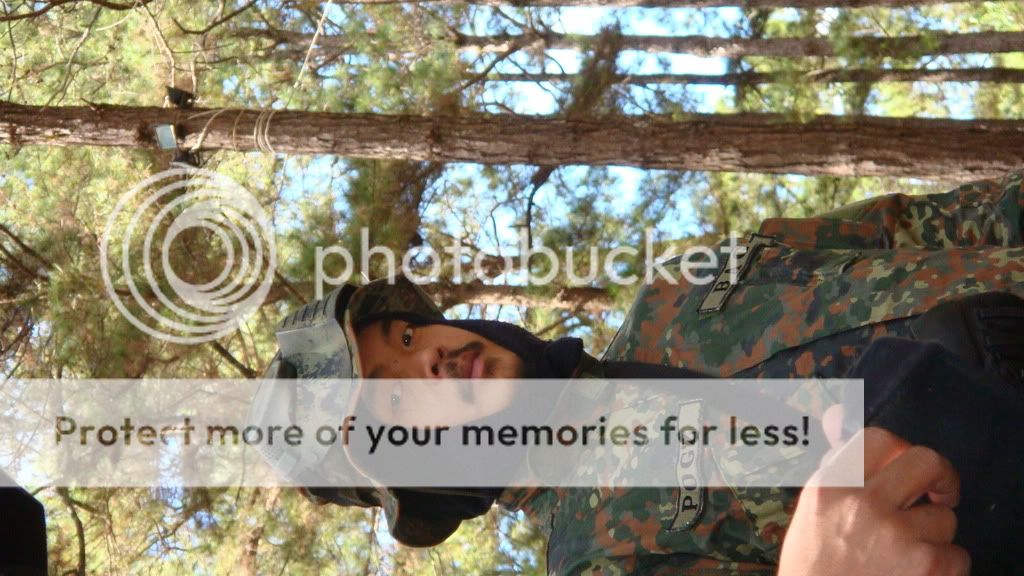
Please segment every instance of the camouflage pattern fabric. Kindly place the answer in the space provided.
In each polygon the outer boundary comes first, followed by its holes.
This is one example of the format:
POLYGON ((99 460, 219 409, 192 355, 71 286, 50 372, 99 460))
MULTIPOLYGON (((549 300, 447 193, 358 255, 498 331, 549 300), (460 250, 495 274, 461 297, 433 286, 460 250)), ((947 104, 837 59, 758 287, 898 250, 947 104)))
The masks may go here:
MULTIPOLYGON (((916 197, 897 194, 866 200, 811 219, 773 219, 765 221, 758 233, 775 237, 777 245, 762 249, 721 311, 704 315, 697 312, 711 285, 674 284, 661 279, 643 288, 604 358, 671 365, 723 377, 842 377, 869 342, 882 336, 907 336, 909 322, 938 303, 963 295, 1002 290, 1024 296, 1024 195, 1021 171, 996 182, 973 182, 946 193, 916 197)), ((547 568, 551 575, 775 574, 784 534, 796 504, 798 489, 706 488, 699 517, 684 529, 676 529, 681 496, 680 489, 508 489, 499 502, 507 508, 524 511, 549 537, 547 568)), ((837 399, 801 390, 786 400, 794 406, 818 413, 837 399)), ((600 368, 592 364, 580 370, 579 377, 600 377, 600 368)))

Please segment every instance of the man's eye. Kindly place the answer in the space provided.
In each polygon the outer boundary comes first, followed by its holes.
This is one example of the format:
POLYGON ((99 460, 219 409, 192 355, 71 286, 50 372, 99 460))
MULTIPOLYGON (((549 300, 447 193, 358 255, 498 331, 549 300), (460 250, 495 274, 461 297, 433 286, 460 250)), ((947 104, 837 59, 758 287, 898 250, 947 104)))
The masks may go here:
POLYGON ((400 382, 393 387, 390 399, 391 406, 393 410, 397 410, 400 407, 402 395, 402 388, 400 382))
POLYGON ((412 341, 413 329, 412 327, 406 327, 402 334, 401 340, 403 345, 407 347, 411 345, 412 341))

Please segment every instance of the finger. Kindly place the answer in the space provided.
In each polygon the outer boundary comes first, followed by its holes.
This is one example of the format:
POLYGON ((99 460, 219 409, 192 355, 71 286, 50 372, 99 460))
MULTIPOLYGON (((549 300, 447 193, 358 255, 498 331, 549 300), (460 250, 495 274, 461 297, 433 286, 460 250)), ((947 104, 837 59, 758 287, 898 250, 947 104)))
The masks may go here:
POLYGON ((912 507, 901 514, 901 521, 906 523, 908 528, 917 540, 933 544, 950 544, 955 536, 957 521, 956 516, 950 507, 934 504, 924 504, 912 507))
POLYGON ((826 409, 822 416, 822 423, 823 431, 832 449, 839 447, 843 443, 842 434, 843 419, 844 413, 842 404, 835 404, 826 409))
POLYGON ((805 486, 832 487, 865 487, 867 480, 864 467, 865 461, 865 430, 861 429, 839 447, 831 449, 823 456, 819 468, 805 486))
POLYGON ((931 503, 951 508, 955 508, 959 503, 960 492, 959 491, 959 477, 957 473, 956 478, 956 487, 954 490, 942 491, 928 490, 928 498, 931 503))
POLYGON ((839 455, 842 449, 838 447, 829 450, 823 455, 819 462, 819 468, 823 468, 827 466, 830 466, 835 464, 839 455))
POLYGON ((864 437, 864 477, 866 481, 876 475, 891 462, 911 446, 907 441, 883 429, 875 427, 868 427, 863 429, 864 437))
POLYGON ((917 554, 912 554, 914 573, 925 574, 929 576, 969 576, 971 564, 970 556, 966 550, 958 546, 952 545, 935 545, 925 544, 916 549, 917 554))
POLYGON ((892 462, 866 483, 870 490, 880 495, 889 506, 898 509, 907 509, 923 496, 930 493, 939 499, 936 503, 955 507, 959 500, 959 478, 951 463, 947 459, 931 449, 921 446, 914 446, 905 450, 892 462))
POLYGON ((883 429, 875 427, 868 427, 860 430, 852 437, 838 447, 828 451, 821 461, 821 465, 812 484, 823 486, 849 486, 851 481, 855 481, 851 475, 853 471, 858 479, 862 469, 864 484, 904 451, 910 447, 910 443, 883 429))
POLYGON ((962 547, 949 545, 951 546, 944 546, 942 554, 945 557, 943 563, 946 567, 948 576, 969 576, 971 569, 971 561, 969 553, 962 547))

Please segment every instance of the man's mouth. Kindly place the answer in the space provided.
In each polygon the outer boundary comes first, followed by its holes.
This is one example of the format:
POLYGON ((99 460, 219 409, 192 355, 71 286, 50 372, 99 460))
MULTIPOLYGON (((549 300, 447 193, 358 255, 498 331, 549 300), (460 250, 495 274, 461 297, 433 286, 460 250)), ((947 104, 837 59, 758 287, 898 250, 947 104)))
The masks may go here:
POLYGON ((479 379, 483 375, 484 361, 482 351, 476 350, 469 353, 472 354, 468 362, 463 364, 462 377, 458 383, 458 388, 459 394, 462 400, 467 403, 472 403, 475 399, 475 392, 472 380, 479 379))
POLYGON ((480 351, 470 349, 463 353, 458 359, 458 369, 456 373, 456 377, 464 379, 468 379, 472 378, 473 365, 480 356, 480 351))
POLYGON ((445 372, 449 378, 461 379, 459 386, 460 394, 465 401, 472 401, 474 395, 470 380, 483 378, 486 371, 486 363, 483 353, 483 346, 476 342, 472 342, 453 352, 445 364, 445 372))
POLYGON ((484 361, 482 353, 477 353, 473 359, 471 363, 471 367, 470 374, 469 378, 474 379, 478 379, 482 378, 484 371, 484 361))

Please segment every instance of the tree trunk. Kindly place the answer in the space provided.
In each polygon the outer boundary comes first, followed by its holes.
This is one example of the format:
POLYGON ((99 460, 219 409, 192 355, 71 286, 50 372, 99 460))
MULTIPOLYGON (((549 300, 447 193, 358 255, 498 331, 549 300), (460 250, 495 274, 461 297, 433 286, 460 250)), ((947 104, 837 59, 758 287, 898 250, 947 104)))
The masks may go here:
POLYGON ((252 490, 248 510, 252 516, 256 519, 256 523, 241 530, 239 535, 241 547, 241 551, 237 569, 238 573, 244 576, 255 576, 259 573, 257 563, 260 544, 263 538, 265 525, 263 521, 269 516, 278 503, 282 488, 277 486, 272 488, 252 490), (262 506, 257 503, 258 496, 264 496, 262 506))
MULTIPOLYGON (((770 8, 792 7, 797 8, 823 8, 828 7, 851 8, 874 6, 894 7, 961 2, 970 0, 468 0, 472 4, 494 6, 527 6, 550 7, 575 6, 638 7, 662 7, 666 8, 683 7, 699 8, 710 7, 770 8)), ((341 4, 393 4, 403 0, 341 0, 341 4)), ((462 4, 463 0, 432 0, 438 4, 462 4)))
MULTIPOLYGON (((534 290, 524 286, 500 285, 489 285, 477 280, 468 280, 463 283, 455 283, 448 281, 441 281, 423 285, 424 289, 438 300, 445 309, 461 304, 525 306, 546 309, 581 309, 589 312, 610 311, 615 306, 607 292, 604 288, 587 287, 557 287, 553 289, 553 296, 536 294, 534 290)), ((292 294, 278 284, 274 284, 263 304, 272 304, 287 298, 292 294)), ((312 301, 315 294, 315 285, 310 282, 293 282, 293 286, 302 294, 307 301, 312 301)), ((324 294, 329 292, 332 287, 326 286, 323 290, 324 294)), ((663 253, 655 250, 656 255, 663 253)))
POLYGON ((77 507, 71 498, 70 493, 68 488, 57 488, 56 490, 61 500, 66 507, 73 521, 75 528, 78 554, 77 555, 77 567, 74 573, 78 576, 86 576, 87 572, 87 546, 84 525, 77 511, 77 507))
MULTIPOLYGON (((801 38, 752 38, 689 36, 624 35, 621 49, 658 53, 685 53, 699 56, 732 58, 750 56, 795 58, 818 56, 834 56, 837 52, 833 39, 817 37, 801 38)), ((1024 31, 1007 32, 940 33, 888 38, 872 36, 851 38, 840 54, 903 57, 944 54, 1024 52, 1024 31)), ((527 46, 536 45, 549 49, 584 49, 597 41, 598 37, 547 32, 532 32, 528 34, 501 34, 480 36, 459 34, 451 40, 460 50, 470 52, 504 53, 516 45, 527 46)), ((234 33, 241 37, 263 37, 281 44, 293 44, 300 47, 305 54, 313 35, 277 29, 244 29, 234 33)), ((359 49, 343 36, 328 35, 318 37, 317 45, 321 50, 348 53, 359 49)), ((395 51, 413 51, 414 47, 397 45, 395 51)))
POLYGON ((331 154, 354 157, 493 164, 566 165, 620 165, 665 169, 807 174, 811 175, 920 177, 954 182, 998 175, 1024 164, 1024 120, 953 120, 902 118, 818 116, 803 124, 770 114, 691 115, 679 120, 656 116, 615 116, 587 119, 558 119, 534 116, 495 115, 429 116, 321 113, 317 112, 237 110, 183 110, 148 107, 97 106, 48 108, 0 103, 0 143, 19 145, 154 147, 153 125, 174 123, 185 147, 302 154, 331 154))
MULTIPOLYGON (((764 72, 749 72, 715 75, 685 74, 653 74, 619 75, 617 81, 621 84, 641 85, 654 84, 739 85, 803 82, 832 83, 851 82, 963 82, 1024 83, 1024 69, 1006 68, 966 68, 933 70, 925 69, 890 69, 870 70, 864 69, 809 71, 800 73, 764 72)), ((516 82, 569 82, 576 80, 576 75, 559 73, 495 73, 487 76, 487 81, 516 82)))
POLYGON ((488 285, 475 281, 462 284, 446 284, 426 285, 425 289, 440 303, 443 310, 459 304, 523 306, 531 308, 580 310, 590 313, 604 312, 613 309, 614 303, 607 291, 603 288, 589 287, 565 287, 557 289, 552 297, 529 293, 526 288, 518 286, 496 285, 488 285))

